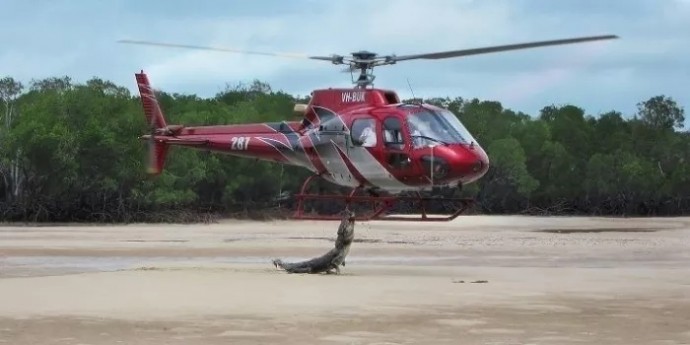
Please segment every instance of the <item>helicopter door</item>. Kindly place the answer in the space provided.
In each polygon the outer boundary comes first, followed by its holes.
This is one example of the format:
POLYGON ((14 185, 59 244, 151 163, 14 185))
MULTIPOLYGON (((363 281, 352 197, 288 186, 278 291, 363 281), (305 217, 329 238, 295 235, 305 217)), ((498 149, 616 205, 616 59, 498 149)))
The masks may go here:
POLYGON ((384 119, 382 129, 383 145, 384 157, 385 161, 389 167, 395 170, 404 170, 410 168, 410 161, 408 152, 404 149, 406 148, 403 132, 402 121, 396 117, 390 116, 384 119))

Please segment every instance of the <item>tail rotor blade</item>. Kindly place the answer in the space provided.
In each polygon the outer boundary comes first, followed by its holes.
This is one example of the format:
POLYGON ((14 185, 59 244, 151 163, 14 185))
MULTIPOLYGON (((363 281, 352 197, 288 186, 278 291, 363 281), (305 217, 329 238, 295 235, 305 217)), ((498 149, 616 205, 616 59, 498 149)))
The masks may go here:
POLYGON ((150 134, 148 142, 148 150, 149 150, 147 171, 151 174, 156 173, 156 159, 157 161, 156 155, 155 132, 156 129, 153 120, 153 116, 150 125, 150 134))

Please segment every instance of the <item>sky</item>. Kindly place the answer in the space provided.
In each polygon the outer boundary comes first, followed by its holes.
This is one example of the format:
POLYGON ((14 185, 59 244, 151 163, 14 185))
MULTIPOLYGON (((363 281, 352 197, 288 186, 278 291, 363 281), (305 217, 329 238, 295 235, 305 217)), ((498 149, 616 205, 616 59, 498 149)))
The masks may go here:
POLYGON ((375 86, 398 91, 401 98, 419 97, 458 97, 500 101, 505 107, 535 116, 543 106, 570 104, 580 106, 591 116, 616 109, 628 117, 635 113, 637 103, 661 94, 671 97, 686 109, 686 129, 690 124, 690 0, 346 0, 208 0, 204 1, 78 0, 1 0, 0 20, 4 26, 0 33, 0 77, 11 76, 27 84, 30 80, 69 75, 75 82, 84 82, 93 77, 106 79, 136 92, 134 73, 144 69, 154 87, 172 93, 183 93, 209 97, 231 85, 259 80, 269 83, 273 89, 306 96, 314 89, 332 87, 350 87, 352 78, 342 68, 323 61, 120 44, 117 40, 126 39, 224 47, 235 49, 274 52, 292 52, 313 55, 347 54, 360 50, 402 55, 593 35, 614 34, 621 37, 617 40, 549 47, 440 60, 415 60, 377 68, 375 86))

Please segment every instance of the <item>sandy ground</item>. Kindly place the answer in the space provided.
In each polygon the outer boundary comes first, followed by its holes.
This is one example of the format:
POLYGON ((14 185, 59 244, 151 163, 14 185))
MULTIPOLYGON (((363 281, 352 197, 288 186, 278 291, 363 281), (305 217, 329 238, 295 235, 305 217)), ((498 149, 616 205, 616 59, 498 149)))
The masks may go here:
POLYGON ((56 226, 46 227, 0 226, 0 343, 18 344, 690 344, 690 218, 618 219, 602 218, 465 216, 448 223, 362 222, 356 226, 356 238, 342 275, 292 275, 275 269, 269 262, 274 256, 296 261, 319 255, 331 247, 338 223, 298 221, 255 222, 231 221, 210 225, 56 226))

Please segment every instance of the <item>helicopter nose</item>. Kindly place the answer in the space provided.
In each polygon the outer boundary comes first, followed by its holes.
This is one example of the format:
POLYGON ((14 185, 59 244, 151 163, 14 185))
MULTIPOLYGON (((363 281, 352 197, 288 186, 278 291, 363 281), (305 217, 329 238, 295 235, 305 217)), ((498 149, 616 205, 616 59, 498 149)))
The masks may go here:
POLYGON ((439 183, 454 183, 454 181, 460 182, 464 184, 470 183, 479 179, 486 174, 489 168, 489 160, 484 150, 478 145, 474 144, 469 146, 465 145, 449 146, 438 146, 431 150, 426 150, 422 152, 419 158, 426 175, 430 177, 439 183))
POLYGON ((465 183, 473 182, 484 176, 488 172, 490 164, 488 156, 481 146, 474 144, 468 148, 469 153, 473 160, 471 164, 470 170, 465 183))
POLYGON ((460 145, 453 148, 453 152, 450 158, 452 173, 454 179, 464 184, 473 182, 479 179, 485 175, 489 168, 489 159, 482 147, 475 143, 468 146, 464 145, 460 145))

